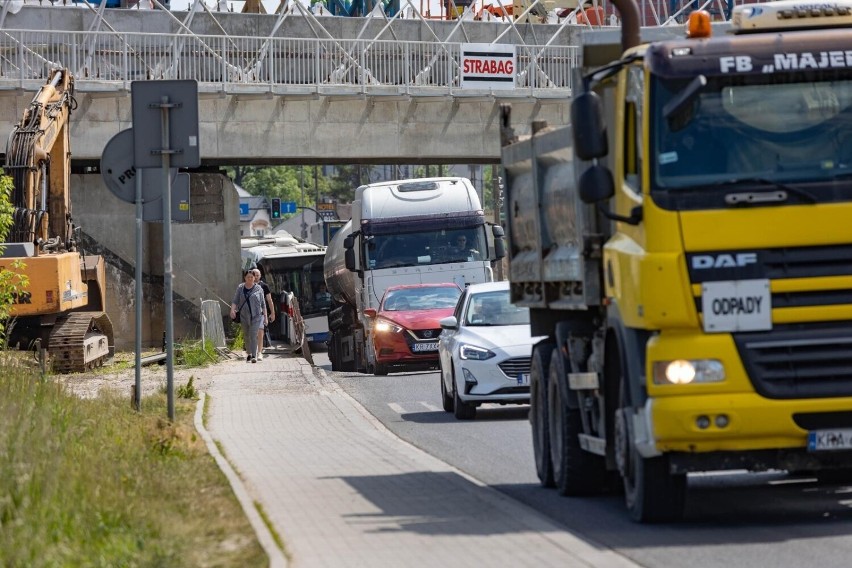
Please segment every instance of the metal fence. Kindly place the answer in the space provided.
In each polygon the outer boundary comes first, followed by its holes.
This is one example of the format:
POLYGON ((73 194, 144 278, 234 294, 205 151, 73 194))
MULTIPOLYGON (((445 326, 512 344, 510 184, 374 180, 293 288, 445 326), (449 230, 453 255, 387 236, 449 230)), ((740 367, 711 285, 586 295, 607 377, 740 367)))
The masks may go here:
MULTIPOLYGON (((335 89, 368 94, 409 94, 430 89, 439 94, 459 94, 461 43, 381 40, 269 38, 244 36, 23 30, 0 30, 0 82, 22 87, 31 81, 41 82, 52 67, 59 66, 70 68, 82 90, 92 89, 91 81, 116 89, 128 89, 133 80, 194 79, 208 90, 242 89, 281 93, 313 91, 334 94, 335 89)), ((517 45, 516 91, 529 90, 531 95, 548 96, 540 91, 554 91, 554 96, 570 93, 573 68, 579 64, 579 49, 575 46, 547 46, 517 45)))

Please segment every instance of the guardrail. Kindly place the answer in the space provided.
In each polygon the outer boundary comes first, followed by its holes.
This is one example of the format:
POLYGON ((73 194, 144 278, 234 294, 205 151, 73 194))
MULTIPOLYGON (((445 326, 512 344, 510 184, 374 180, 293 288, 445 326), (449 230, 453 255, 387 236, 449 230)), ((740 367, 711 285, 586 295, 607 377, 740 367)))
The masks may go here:
MULTIPOLYGON (((309 94, 343 94, 474 95, 482 93, 459 87, 462 44, 413 41, 274 38, 216 35, 20 30, 0 30, 0 87, 37 88, 43 83, 49 69, 59 66, 71 69, 79 90, 128 90, 133 80, 192 79, 198 81, 200 90, 240 93, 309 94)), ((573 69, 579 64, 579 48, 575 46, 547 46, 517 45, 516 89, 499 93, 545 98, 570 96, 573 69)))

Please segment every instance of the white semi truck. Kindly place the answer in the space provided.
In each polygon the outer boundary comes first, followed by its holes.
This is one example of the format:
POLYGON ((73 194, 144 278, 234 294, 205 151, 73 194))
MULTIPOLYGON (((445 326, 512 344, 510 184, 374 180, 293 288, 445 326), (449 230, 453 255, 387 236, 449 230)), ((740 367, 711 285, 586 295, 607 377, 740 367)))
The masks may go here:
POLYGON ((504 256, 503 229, 487 223, 478 195, 468 178, 442 177, 374 183, 357 188, 350 221, 338 231, 329 244, 324 263, 325 282, 336 303, 329 313, 329 355, 333 370, 375 371, 375 355, 372 343, 371 320, 362 313, 368 308, 377 308, 386 288, 392 285, 453 282, 464 288, 467 284, 493 281, 492 263, 504 256), (455 247, 459 235, 467 236, 467 244, 463 250, 455 247))

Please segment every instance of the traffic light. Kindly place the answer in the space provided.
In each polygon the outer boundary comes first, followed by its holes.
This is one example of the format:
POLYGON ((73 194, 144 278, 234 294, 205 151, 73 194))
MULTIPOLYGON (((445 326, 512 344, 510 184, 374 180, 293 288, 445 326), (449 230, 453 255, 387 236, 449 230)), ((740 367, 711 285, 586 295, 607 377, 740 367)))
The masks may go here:
POLYGON ((281 217, 281 198, 272 198, 272 219, 276 219, 281 217))

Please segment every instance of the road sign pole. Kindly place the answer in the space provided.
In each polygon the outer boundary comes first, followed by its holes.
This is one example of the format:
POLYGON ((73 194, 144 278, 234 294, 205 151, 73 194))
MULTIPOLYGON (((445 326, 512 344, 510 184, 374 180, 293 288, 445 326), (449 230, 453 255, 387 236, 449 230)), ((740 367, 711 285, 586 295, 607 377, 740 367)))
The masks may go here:
POLYGON ((166 335, 167 395, 168 418, 172 421, 175 417, 173 376, 174 372, 173 317, 172 261, 171 232, 171 179, 169 174, 171 153, 169 133, 169 109, 175 105, 169 103, 169 96, 161 96, 160 108, 161 112, 162 153, 162 168, 164 184, 162 201, 163 207, 164 286, 165 303, 166 335))
POLYGON ((141 411, 141 361, 142 309, 143 294, 142 289, 142 256, 143 252, 142 233, 143 226, 142 215, 143 208, 142 199, 142 180, 141 169, 135 179, 136 191, 136 256, 135 279, 135 377, 134 406, 137 411, 141 411))

